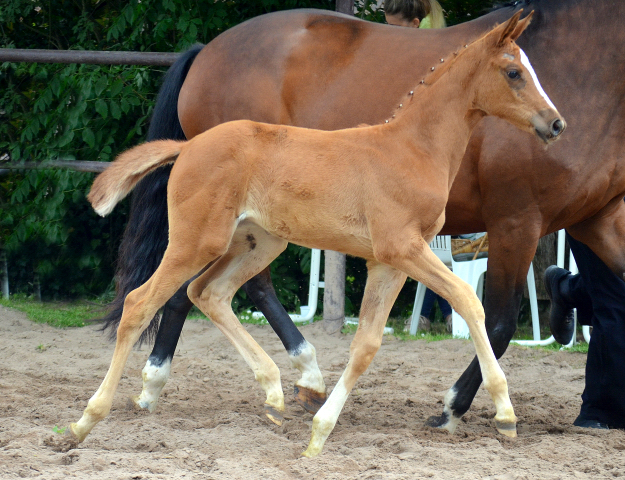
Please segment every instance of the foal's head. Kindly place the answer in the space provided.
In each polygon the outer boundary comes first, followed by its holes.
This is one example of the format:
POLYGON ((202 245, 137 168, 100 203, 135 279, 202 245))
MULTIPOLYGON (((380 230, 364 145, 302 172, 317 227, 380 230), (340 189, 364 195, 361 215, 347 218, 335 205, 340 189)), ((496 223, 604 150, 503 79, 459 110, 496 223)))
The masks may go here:
POLYGON ((500 25, 476 42, 484 42, 483 50, 476 49, 474 54, 481 56, 479 69, 476 73, 478 84, 475 101, 475 107, 490 115, 495 115, 504 119, 523 130, 534 133, 546 143, 557 140, 566 127, 566 123, 542 88, 536 75, 526 55, 518 46, 515 41, 530 23, 533 11, 521 21, 519 19, 521 12, 517 12, 509 21, 500 25))

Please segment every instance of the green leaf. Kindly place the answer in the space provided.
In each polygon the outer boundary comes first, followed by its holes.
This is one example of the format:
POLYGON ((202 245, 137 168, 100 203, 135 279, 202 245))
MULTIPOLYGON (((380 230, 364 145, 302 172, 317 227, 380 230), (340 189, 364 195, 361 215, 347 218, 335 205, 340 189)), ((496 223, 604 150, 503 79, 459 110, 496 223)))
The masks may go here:
POLYGON ((50 87, 55 96, 57 97, 59 96, 61 87, 60 82, 58 76, 54 76, 51 81, 50 83, 50 87))
POLYGON ((118 79, 112 83, 112 84, 109 91, 110 96, 113 97, 117 96, 121 91, 124 85, 122 81, 118 79))
POLYGON ((117 120, 121 119, 122 112, 119 106, 116 102, 112 101, 110 103, 110 112, 112 117, 117 120))
POLYGON ((96 96, 100 96, 105 89, 107 88, 108 84, 108 79, 105 75, 101 75, 103 76, 100 76, 95 85, 95 92, 96 96))
POLYGON ((95 104, 95 108, 98 113, 105 119, 108 115, 108 107, 105 101, 101 99, 97 99, 95 104))
POLYGON ((89 128, 85 128, 82 133, 82 137, 84 142, 86 143, 92 148, 94 148, 95 144, 95 137, 93 131, 89 128))
POLYGON ((68 130, 60 139, 58 145, 59 149, 67 145, 73 140, 74 136, 74 131, 72 130, 68 130))

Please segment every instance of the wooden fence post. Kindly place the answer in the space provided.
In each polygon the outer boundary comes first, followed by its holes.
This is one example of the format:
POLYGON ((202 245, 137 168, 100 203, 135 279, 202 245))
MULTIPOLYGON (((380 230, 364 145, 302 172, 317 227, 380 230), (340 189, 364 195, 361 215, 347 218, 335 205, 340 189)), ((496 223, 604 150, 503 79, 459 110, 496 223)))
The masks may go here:
POLYGON ((8 265, 6 253, 3 249, 0 249, 0 280, 2 296, 3 299, 9 299, 9 288, 8 269, 8 265))

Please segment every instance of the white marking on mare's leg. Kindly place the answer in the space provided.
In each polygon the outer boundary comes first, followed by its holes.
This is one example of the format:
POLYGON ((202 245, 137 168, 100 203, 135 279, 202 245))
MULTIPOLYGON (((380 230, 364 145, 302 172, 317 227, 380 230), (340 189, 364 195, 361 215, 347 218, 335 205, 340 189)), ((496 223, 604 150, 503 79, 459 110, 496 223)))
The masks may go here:
POLYGON ((530 63, 528 58, 524 51, 520 48, 521 54, 521 62, 529 72, 539 92, 550 106, 556 111, 558 110, 543 89, 531 64, 530 63))
POLYGON ((294 350, 289 352, 289 356, 291 361, 291 365, 302 373, 302 377, 296 382, 297 386, 306 388, 325 395, 326 387, 324 381, 316 360, 316 351, 313 345, 305 340, 294 350))
POLYGON ((142 371, 143 387, 141 394, 133 399, 136 405, 143 409, 148 409, 151 414, 155 410, 160 394, 170 375, 171 365, 171 359, 167 357, 160 366, 153 365, 149 358, 142 371))
POLYGON ((449 389, 444 398, 444 413, 446 417, 446 423, 439 428, 449 431, 452 435, 454 433, 462 417, 457 417, 455 416, 451 407, 457 395, 457 391, 455 385, 449 389))

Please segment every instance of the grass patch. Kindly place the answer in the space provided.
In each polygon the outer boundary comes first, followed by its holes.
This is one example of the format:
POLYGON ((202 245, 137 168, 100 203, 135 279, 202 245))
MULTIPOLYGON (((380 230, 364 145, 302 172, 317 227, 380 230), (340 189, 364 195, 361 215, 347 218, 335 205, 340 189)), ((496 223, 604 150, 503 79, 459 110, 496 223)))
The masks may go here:
POLYGON ((44 323, 56 327, 64 328, 69 327, 82 327, 90 323, 90 320, 97 318, 103 315, 105 310, 105 306, 83 302, 66 303, 58 302, 40 302, 26 298, 21 298, 16 296, 8 300, 0 299, 0 305, 5 307, 12 308, 25 313, 29 319, 37 323, 44 323))

